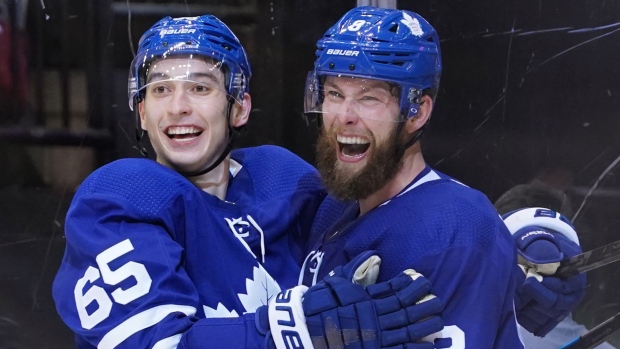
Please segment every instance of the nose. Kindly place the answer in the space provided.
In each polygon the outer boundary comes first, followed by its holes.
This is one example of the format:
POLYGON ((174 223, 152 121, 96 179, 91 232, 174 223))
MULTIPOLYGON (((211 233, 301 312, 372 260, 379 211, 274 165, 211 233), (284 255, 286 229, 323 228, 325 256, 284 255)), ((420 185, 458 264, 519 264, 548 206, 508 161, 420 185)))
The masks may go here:
POLYGON ((346 98, 339 106, 336 111, 336 119, 341 123, 347 125, 354 125, 358 123, 359 117, 356 106, 356 101, 352 98, 346 98))
POLYGON ((181 116, 190 115, 192 111, 191 103, 186 93, 182 89, 178 89, 174 91, 174 92, 170 101, 169 102, 168 107, 169 113, 173 116, 181 116))

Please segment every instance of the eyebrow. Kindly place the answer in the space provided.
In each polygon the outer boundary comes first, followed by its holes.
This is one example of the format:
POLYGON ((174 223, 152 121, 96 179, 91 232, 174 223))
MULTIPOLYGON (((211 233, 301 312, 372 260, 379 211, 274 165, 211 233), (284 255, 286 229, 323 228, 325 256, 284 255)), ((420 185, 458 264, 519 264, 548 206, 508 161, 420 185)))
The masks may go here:
MULTIPOLYGON (((391 90, 389 84, 388 84, 387 88, 382 84, 385 82, 379 81, 371 81, 365 80, 371 83, 360 92, 377 89, 382 90, 386 92, 391 94, 391 90)), ((327 80, 324 84, 324 86, 326 86, 334 88, 340 91, 341 87, 337 85, 330 80, 327 80)))
POLYGON ((332 82, 330 81, 332 80, 328 80, 324 82, 324 86, 330 86, 328 87, 338 88, 338 86, 332 82))
MULTIPOLYGON (((207 78, 219 83, 220 81, 216 75, 210 72, 194 72, 187 75, 186 80, 193 80, 197 78, 207 78)), ((171 79, 169 75, 165 73, 157 72, 153 72, 148 76, 147 80, 147 84, 152 82, 155 80, 169 80, 171 79)))

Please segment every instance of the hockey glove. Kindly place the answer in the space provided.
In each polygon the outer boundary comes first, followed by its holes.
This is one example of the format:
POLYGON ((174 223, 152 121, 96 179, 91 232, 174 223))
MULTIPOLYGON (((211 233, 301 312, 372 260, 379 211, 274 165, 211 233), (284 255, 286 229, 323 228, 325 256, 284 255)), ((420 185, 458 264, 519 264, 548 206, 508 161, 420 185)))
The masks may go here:
POLYGON ((553 276, 562 261, 582 252, 579 243, 576 232, 566 218, 552 210, 541 208, 529 208, 514 211, 505 215, 503 219, 513 236, 518 250, 519 267, 523 270, 523 279, 516 291, 515 300, 515 307, 519 324, 527 330, 537 336, 542 337, 548 333, 574 309, 584 297, 585 293, 586 279, 584 274, 575 275, 565 279, 553 276))
POLYGON ((284 348, 313 348, 317 349, 338 348, 412 348, 419 349, 433 348, 433 343, 417 343, 422 338, 443 329, 443 320, 437 315, 444 308, 440 300, 429 294, 430 284, 422 275, 409 270, 387 282, 376 285, 370 285, 366 288, 350 280, 355 279, 362 284, 373 283, 377 276, 380 259, 371 252, 367 252, 360 255, 343 267, 338 267, 320 283, 306 290, 303 285, 283 292, 271 302, 267 313, 266 307, 261 307, 257 312, 257 326, 262 323, 264 332, 265 317, 271 331, 267 338, 267 347, 284 348))

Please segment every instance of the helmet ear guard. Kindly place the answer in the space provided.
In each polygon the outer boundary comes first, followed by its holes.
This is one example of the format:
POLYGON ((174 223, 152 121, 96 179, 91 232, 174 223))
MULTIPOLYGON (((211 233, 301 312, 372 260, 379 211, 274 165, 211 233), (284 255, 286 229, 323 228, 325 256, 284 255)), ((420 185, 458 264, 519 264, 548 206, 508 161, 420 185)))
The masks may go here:
POLYGON ((229 93, 234 99, 243 103, 244 99, 244 94, 249 90, 249 86, 247 86, 248 81, 241 72, 237 72, 232 74, 231 81, 231 86, 229 90, 229 93))
POLYGON ((421 96, 422 98, 422 91, 418 89, 411 87, 407 95, 407 99, 409 104, 409 108, 407 112, 401 111, 402 115, 406 115, 404 119, 408 119, 418 114, 420 104, 422 103, 421 96))

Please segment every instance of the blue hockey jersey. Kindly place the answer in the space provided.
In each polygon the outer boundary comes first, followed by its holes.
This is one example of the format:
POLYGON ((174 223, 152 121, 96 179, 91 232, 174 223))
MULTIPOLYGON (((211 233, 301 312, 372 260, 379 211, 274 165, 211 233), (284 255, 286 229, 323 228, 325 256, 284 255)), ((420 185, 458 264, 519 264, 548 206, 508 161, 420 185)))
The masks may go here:
POLYGON ((510 234, 493 206, 483 194, 466 186, 447 176, 427 167, 397 196, 359 217, 359 206, 354 202, 341 202, 328 195, 319 210, 312 231, 319 236, 304 263, 300 281, 307 285, 313 285, 338 265, 343 265, 360 253, 369 250, 376 250, 382 260, 378 282, 387 281, 409 267, 421 273, 431 282, 432 292, 444 302, 446 308, 442 314, 446 326, 435 341, 435 348, 513 349, 523 347, 518 337, 516 321, 513 308, 513 297, 519 271, 517 266, 516 249, 510 234))
POLYGON ((77 348, 262 348, 265 340, 255 331, 253 311, 282 289, 296 286, 314 213, 325 196, 319 177, 314 168, 283 148, 264 146, 233 151, 233 164, 227 197, 224 201, 202 191, 176 172, 153 161, 145 159, 122 159, 106 165, 92 173, 76 192, 66 218, 66 248, 64 258, 53 284, 53 294, 58 312, 64 321, 76 334, 77 348))

